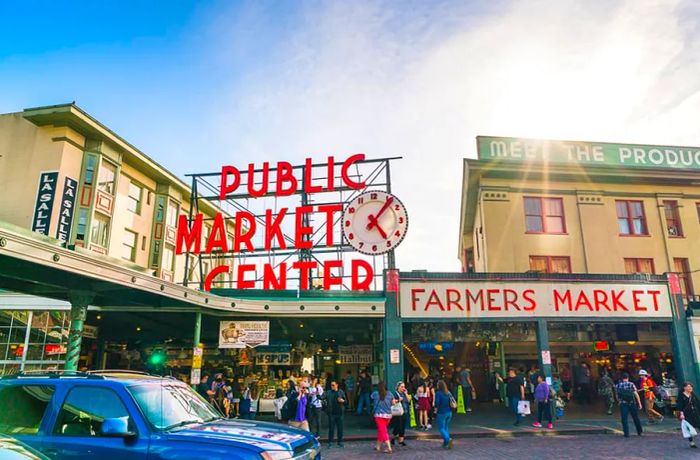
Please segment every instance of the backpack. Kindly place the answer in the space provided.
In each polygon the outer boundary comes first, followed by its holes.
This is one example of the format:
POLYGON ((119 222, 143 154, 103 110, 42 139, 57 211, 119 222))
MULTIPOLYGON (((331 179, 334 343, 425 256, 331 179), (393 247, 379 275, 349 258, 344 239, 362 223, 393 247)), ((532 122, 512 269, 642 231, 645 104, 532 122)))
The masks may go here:
POLYGON ((295 392, 289 392, 287 396, 289 397, 282 407, 280 412, 283 420, 291 420, 296 414, 297 409, 298 405, 298 398, 295 392))
POLYGON ((619 389, 618 392, 618 396, 621 402, 628 403, 634 403, 635 401, 634 393, 636 393, 631 389, 619 389))

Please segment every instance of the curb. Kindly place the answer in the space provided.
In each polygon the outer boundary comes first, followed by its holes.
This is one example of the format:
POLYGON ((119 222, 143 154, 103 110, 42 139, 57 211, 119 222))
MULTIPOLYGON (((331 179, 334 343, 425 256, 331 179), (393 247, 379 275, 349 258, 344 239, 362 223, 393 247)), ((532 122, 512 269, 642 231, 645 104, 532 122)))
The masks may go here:
MULTIPOLYGON (((468 439, 473 438, 510 438, 521 437, 544 436, 556 436, 589 435, 616 434, 617 430, 605 427, 598 428, 588 428, 543 430, 511 431, 505 430, 501 431, 465 432, 454 432, 450 434, 452 438, 468 439)), ((436 439, 442 439, 439 433, 406 433, 405 439, 415 440, 436 439)), ((371 435, 353 435, 344 437, 344 442, 367 441, 375 441, 377 436, 371 435)), ((321 442, 327 442, 327 439, 322 438, 321 442)))

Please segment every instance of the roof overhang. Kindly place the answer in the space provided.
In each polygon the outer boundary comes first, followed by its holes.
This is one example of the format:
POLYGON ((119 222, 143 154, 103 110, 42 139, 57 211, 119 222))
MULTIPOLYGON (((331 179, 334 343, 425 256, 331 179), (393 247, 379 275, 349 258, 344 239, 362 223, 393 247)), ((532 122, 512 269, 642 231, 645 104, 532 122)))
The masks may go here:
POLYGON ((59 240, 4 223, 0 223, 0 289, 54 299, 68 301, 77 293, 94 295, 91 305, 113 310, 186 311, 201 311, 209 314, 226 315, 297 316, 384 316, 384 300, 375 296, 343 298, 305 298, 302 310, 298 298, 276 297, 263 298, 259 297, 246 298, 241 296, 226 297, 186 287, 154 277, 149 272, 134 265, 78 248, 74 250, 64 248, 59 240))

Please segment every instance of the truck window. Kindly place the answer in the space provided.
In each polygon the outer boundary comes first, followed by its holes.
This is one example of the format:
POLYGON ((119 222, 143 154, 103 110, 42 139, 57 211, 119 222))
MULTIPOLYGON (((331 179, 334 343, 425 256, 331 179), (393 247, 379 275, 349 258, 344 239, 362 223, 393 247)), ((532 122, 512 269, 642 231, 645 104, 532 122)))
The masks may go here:
POLYGON ((38 432, 41 421, 55 391, 54 386, 44 385, 13 385, 0 387, 0 432, 11 434, 34 434, 38 432))
POLYGON ((127 418, 130 430, 135 431, 133 423, 125 406, 117 394, 110 389, 99 387, 79 386, 70 390, 62 406, 56 421, 53 432, 55 434, 74 436, 101 436, 102 421, 108 418, 127 418))

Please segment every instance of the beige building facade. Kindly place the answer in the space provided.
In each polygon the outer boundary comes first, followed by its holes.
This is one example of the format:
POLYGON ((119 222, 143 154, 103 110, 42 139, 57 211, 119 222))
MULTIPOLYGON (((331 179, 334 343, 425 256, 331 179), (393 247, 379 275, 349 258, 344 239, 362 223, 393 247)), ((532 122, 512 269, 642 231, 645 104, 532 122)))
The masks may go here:
POLYGON ((692 296, 700 280, 700 214, 700 164, 695 162, 699 148, 646 146, 619 144, 480 137, 478 141, 479 160, 464 160, 464 175, 459 246, 459 255, 464 271, 485 272, 549 272, 603 274, 663 273, 679 272, 684 295, 692 296))
MULTIPOLYGON (((185 270, 185 255, 175 255, 177 219, 179 215, 189 213, 190 189, 188 185, 74 104, 26 109, 21 112, 0 115, 0 220, 63 240, 68 247, 77 246, 152 270, 154 275, 167 281, 183 282, 185 270)), ((196 286, 199 282, 199 268, 191 259, 188 264, 188 281, 196 286)), ((216 209, 201 209, 206 217, 213 218, 216 209)), ((203 237, 210 233, 211 222, 203 228, 203 237)), ((207 273, 211 267, 206 266, 202 272, 207 273)), ((203 261, 210 266, 213 261, 203 261)))

